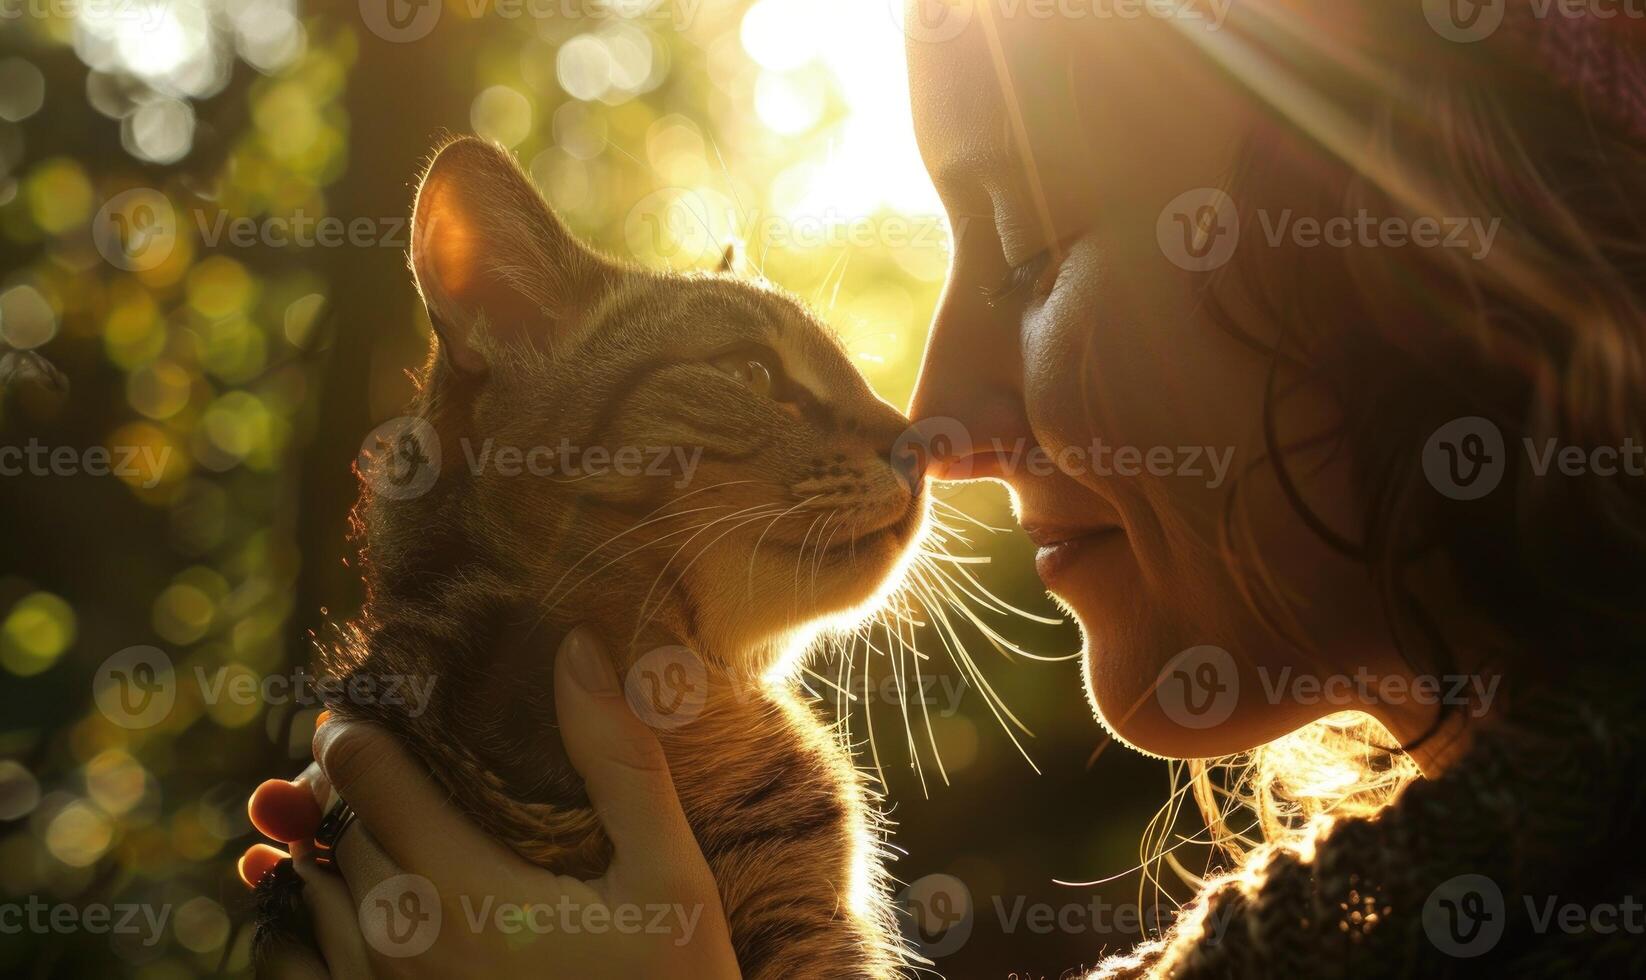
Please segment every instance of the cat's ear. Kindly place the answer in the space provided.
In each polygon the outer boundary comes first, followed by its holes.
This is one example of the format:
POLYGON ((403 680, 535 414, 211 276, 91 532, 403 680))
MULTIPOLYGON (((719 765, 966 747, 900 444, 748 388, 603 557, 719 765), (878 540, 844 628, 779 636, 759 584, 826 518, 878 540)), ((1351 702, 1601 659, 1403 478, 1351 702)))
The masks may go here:
POLYGON ((572 323, 577 312, 604 282, 612 267, 580 243, 553 213, 506 149, 480 139, 464 136, 439 149, 421 180, 414 205, 410 263, 446 360, 461 372, 483 372, 490 357, 507 345, 525 342, 545 347, 572 323))
POLYGON ((718 273, 738 275, 742 273, 742 252, 735 242, 726 246, 716 270, 718 273))

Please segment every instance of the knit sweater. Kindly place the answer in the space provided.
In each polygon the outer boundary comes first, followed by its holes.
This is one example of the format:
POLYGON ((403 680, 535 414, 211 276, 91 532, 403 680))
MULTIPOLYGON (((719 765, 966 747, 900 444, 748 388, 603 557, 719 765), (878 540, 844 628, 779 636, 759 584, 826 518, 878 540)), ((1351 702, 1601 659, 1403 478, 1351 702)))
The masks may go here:
POLYGON ((1305 848, 1279 850, 1256 872, 1216 884, 1195 899, 1171 935, 1099 964, 1095 978, 1263 978, 1646 977, 1646 872, 1638 851, 1646 789, 1641 750, 1646 718, 1646 686, 1632 674, 1576 680, 1530 696, 1482 729, 1465 755, 1437 778, 1415 781, 1380 813, 1339 821, 1305 848))

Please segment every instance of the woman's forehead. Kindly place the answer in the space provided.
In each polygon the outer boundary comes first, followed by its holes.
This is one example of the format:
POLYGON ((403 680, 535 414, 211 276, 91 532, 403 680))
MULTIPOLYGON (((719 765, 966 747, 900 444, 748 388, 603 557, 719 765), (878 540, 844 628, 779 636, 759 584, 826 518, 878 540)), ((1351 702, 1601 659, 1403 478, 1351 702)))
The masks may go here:
MULTIPOLYGON (((910 38, 907 50, 916 138, 935 185, 950 200, 979 191, 997 200, 1042 195, 1066 210, 1096 207, 1103 187, 1171 188, 1154 184, 1182 184, 1179 191, 1212 181, 1229 160, 1232 145, 1253 121, 1252 101, 1180 27, 1152 20, 1083 20, 976 17, 960 35, 940 42, 910 38)), ((984 201, 961 201, 971 211, 984 201)))

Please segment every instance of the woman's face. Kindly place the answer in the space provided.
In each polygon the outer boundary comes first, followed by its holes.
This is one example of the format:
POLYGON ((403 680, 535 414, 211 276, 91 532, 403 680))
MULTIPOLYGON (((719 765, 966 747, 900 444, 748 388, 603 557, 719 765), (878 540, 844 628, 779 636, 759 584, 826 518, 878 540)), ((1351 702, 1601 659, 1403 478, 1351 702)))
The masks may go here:
MULTIPOLYGON (((1148 19, 1036 20, 1021 3, 1010 18, 997 5, 975 4, 960 35, 938 41, 912 29, 908 52, 916 131, 923 156, 950 218, 957 245, 910 414, 934 431, 964 432, 956 456, 936 464, 939 478, 996 478, 1011 487, 1020 521, 1040 545, 1037 570, 1084 628, 1086 684, 1097 714, 1119 737, 1144 750, 1174 757, 1208 757, 1250 748, 1337 709, 1290 695, 1299 677, 1406 672, 1387 644, 1363 570, 1336 556, 1296 517, 1267 467, 1243 473, 1259 461, 1268 358, 1236 341, 1202 309, 1195 257, 1235 232, 1210 220, 1215 199, 1192 192, 1223 186, 1257 110, 1198 54, 1186 27, 1148 19), (1219 551, 1219 527, 1237 484, 1258 548, 1242 548, 1252 580, 1264 576, 1292 601, 1309 656, 1270 633, 1249 610, 1219 551), (1001 293, 1017 269, 1019 288, 1001 293), (1185 238, 1184 221, 1205 233, 1185 238)), ((1313 466, 1300 456, 1293 468, 1305 498, 1337 528, 1351 529, 1352 499, 1343 465, 1313 466)), ((1331 405, 1304 399, 1277 420, 1282 437, 1318 430, 1333 422, 1331 405)), ((1399 733, 1422 723, 1365 705, 1399 733)), ((1238 247, 1264 248, 1263 228, 1246 228, 1238 247)))

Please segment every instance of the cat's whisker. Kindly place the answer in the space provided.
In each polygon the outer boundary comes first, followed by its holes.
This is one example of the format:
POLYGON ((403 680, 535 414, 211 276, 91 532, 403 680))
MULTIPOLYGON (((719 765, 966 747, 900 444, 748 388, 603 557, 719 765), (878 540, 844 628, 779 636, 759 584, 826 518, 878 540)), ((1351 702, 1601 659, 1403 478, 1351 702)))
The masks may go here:
POLYGON ((566 569, 546 593, 546 598, 553 595, 563 581, 587 560, 620 538, 658 522, 678 516, 731 505, 712 505, 701 508, 691 508, 685 511, 676 511, 658 516, 661 511, 699 494, 735 485, 752 484, 760 481, 747 479, 724 481, 696 489, 667 500, 647 514, 639 521, 616 533, 597 545, 566 569))
POLYGON ((798 611, 798 601, 801 594, 801 578, 805 560, 806 548, 812 533, 820 522, 826 518, 827 514, 823 513, 815 517, 807 530, 797 551, 793 581, 793 592, 796 602, 796 607, 798 611))
MULTIPOLYGON (((624 560, 637 553, 662 544, 672 538, 691 533, 713 525, 715 521, 700 524, 696 524, 664 533, 612 558, 599 567, 591 571, 576 583, 567 589, 557 597, 551 596, 545 599, 544 607, 533 624, 533 628, 542 623, 558 606, 561 600, 573 594, 586 583, 606 569, 624 560)), ((718 509, 718 507, 700 508, 706 510, 718 509)))
MULTIPOLYGON (((745 526, 766 519, 771 516, 767 513, 758 513, 741 521, 732 527, 727 529, 702 548, 698 552, 681 570, 675 579, 665 591, 665 595, 680 583, 693 565, 717 543, 728 535, 745 526)), ((663 571, 653 585, 655 591, 656 581, 661 581, 661 575, 667 573, 667 565, 672 563, 679 555, 686 545, 690 544, 689 540, 682 548, 678 549, 666 564, 663 571)), ((790 513, 794 508, 790 508, 790 510, 770 517, 769 527, 777 521, 782 519, 790 513)), ((660 598, 658 607, 653 609, 652 613, 647 615, 641 625, 640 630, 645 626, 661 607, 662 602, 660 598)), ((649 591, 646 600, 642 604, 643 611, 653 592, 649 591)), ((727 519, 734 519, 740 515, 730 515, 727 519)), ((757 508, 749 508, 745 510, 753 510, 757 508)))
POLYGON ((994 690, 960 642, 957 630, 935 596, 925 591, 927 584, 921 580, 919 587, 928 607, 939 625, 938 634, 953 660, 966 674, 968 682, 976 685, 983 695, 983 701, 1014 745, 1036 773, 1040 771, 1013 730, 1013 725, 1029 735, 1027 727, 1013 714, 994 690))
MULTIPOLYGON (((903 626, 900 622, 891 637, 895 640, 898 653, 893 660, 893 679, 897 694, 897 701, 907 743, 912 747, 915 743, 908 708, 908 690, 905 682, 906 658, 902 655, 905 645, 903 626)), ((911 750, 910 755, 912 766, 920 783, 923 796, 929 795, 920 753, 911 750)))
MULTIPOLYGON (((960 596, 971 598, 1002 614, 1030 615, 1004 603, 993 603, 957 582, 947 568, 935 562, 927 562, 922 565, 931 574, 929 579, 994 647, 1004 653, 1008 651, 1028 659, 1043 662, 1065 662, 1079 657, 1079 651, 1058 658, 1035 654, 1024 649, 988 625, 960 596)), ((962 571, 966 579, 981 589, 980 584, 966 572, 962 571)), ((1058 621, 1033 616, 1040 622, 1056 625, 1058 621)))
MULTIPOLYGON (((830 543, 834 535, 845 525, 845 521, 840 519, 841 515, 838 508, 831 512, 822 529, 829 531, 828 537, 822 541, 814 556, 811 579, 811 592, 814 603, 817 592, 817 579, 822 565, 826 559, 830 543), (829 530, 832 523, 834 530, 829 530)), ((819 533, 821 539, 822 530, 819 533)))
MULTIPOLYGON (((663 604, 662 599, 650 613, 645 612, 656 592, 657 586, 668 572, 670 567, 686 548, 705 533, 722 523, 741 518, 753 511, 764 511, 776 505, 758 504, 740 510, 733 514, 718 518, 701 527, 686 541, 680 545, 663 565, 641 602, 640 611, 642 615, 630 643, 637 641, 663 604)), ((728 534, 747 524, 770 516, 768 512, 762 512, 738 524, 710 542, 709 548, 728 534)), ((697 553, 665 591, 665 595, 678 583, 697 560, 708 550, 706 546, 697 553)))
MULTIPOLYGON (((587 573, 584 577, 562 592, 557 597, 552 593, 544 599, 548 603, 545 613, 554 609, 562 599, 574 593, 585 584, 605 570, 639 552, 655 546, 680 535, 690 533, 709 525, 700 523, 666 532, 648 540, 612 558, 600 566, 587 573)), ((669 517, 685 516, 702 511, 720 510, 734 505, 726 504, 693 509, 689 511, 665 516, 648 523, 657 523, 669 517)))
POLYGON ((747 230, 750 224, 749 215, 738 194, 736 186, 717 140, 711 134, 710 142, 723 173, 729 193, 738 212, 739 221, 742 227, 738 234, 743 240, 747 240, 747 230))
MULTIPOLYGON (((929 703, 925 695, 924 677, 920 667, 920 662, 924 657, 918 649, 918 634, 911 618, 898 619, 900 639, 907 628, 907 639, 902 648, 910 654, 909 665, 913 670, 915 678, 915 689, 918 695, 922 718, 927 737, 939 775, 945 786, 949 785, 949 779, 935 735, 931 719, 929 703)), ((906 596, 901 599, 902 605, 907 605, 908 600, 906 596)), ((910 739, 912 744, 913 738, 911 734, 910 739)))
POLYGON ((755 544, 754 548, 751 552, 750 565, 750 571, 748 583, 748 594, 753 595, 754 557, 766 535, 775 524, 777 520, 787 516, 818 499, 822 495, 813 495, 807 497, 791 506, 769 524, 762 532, 755 544))
POLYGON ((801 672, 817 680, 826 686, 836 691, 838 696, 843 696, 847 699, 854 702, 858 700, 857 696, 826 676, 819 673, 809 667, 803 666, 801 672))

